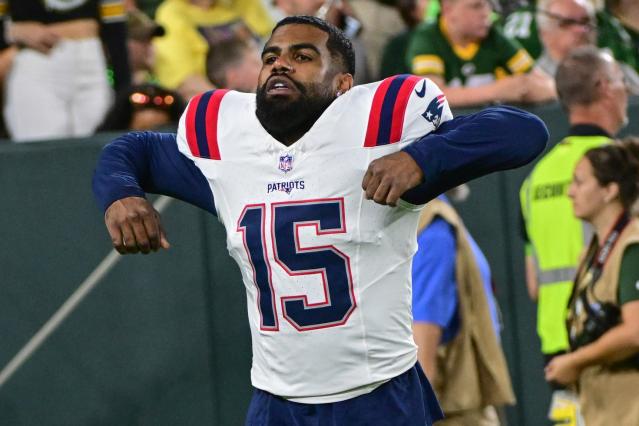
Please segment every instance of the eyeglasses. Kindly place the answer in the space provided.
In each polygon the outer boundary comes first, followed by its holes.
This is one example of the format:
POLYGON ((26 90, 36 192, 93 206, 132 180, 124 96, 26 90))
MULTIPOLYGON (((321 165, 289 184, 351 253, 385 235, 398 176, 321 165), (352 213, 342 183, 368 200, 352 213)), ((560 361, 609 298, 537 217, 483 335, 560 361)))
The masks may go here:
POLYGON ((557 21, 558 27, 565 30, 570 28, 574 26, 584 27, 588 30, 596 30, 596 24, 592 18, 588 16, 586 16, 579 18, 573 18, 567 17, 547 11, 540 11, 545 15, 557 21))
POLYGON ((129 96, 129 100, 133 106, 141 107, 154 106, 160 108, 168 108, 175 102, 175 98, 171 95, 167 94, 163 95, 157 94, 150 94, 137 91, 133 93, 129 96))

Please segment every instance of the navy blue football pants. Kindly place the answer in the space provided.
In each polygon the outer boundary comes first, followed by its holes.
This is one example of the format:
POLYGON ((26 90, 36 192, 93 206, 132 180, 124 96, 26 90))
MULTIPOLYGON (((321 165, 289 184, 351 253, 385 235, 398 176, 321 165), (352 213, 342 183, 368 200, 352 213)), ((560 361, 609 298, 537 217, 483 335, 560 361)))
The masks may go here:
POLYGON ((246 420, 246 426, 429 426, 444 417, 431 386, 418 363, 411 369, 380 386, 370 393, 339 402, 320 404, 307 404, 292 402, 259 389, 254 389, 246 420))

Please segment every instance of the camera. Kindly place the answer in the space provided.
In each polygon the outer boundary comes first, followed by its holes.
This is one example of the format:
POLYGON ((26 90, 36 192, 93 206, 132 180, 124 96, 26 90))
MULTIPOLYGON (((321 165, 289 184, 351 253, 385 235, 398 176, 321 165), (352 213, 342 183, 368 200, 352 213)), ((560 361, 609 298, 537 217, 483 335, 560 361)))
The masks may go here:
POLYGON ((619 307, 611 303, 597 303, 589 304, 584 300, 584 307, 586 308, 587 318, 584 324, 582 332, 579 335, 570 337, 570 344, 572 351, 578 348, 594 342, 610 329, 620 323, 621 317, 621 313, 619 307))

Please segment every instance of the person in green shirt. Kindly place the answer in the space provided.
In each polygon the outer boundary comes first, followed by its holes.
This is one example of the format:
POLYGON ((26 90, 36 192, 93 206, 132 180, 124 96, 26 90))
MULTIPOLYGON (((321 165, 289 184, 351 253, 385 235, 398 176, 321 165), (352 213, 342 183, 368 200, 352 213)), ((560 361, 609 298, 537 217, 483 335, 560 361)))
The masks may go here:
MULTIPOLYGON (((633 49, 629 27, 620 23, 621 17, 632 16, 637 13, 639 18, 639 13, 633 10, 639 10, 633 0, 628 0, 627 3, 633 3, 627 12, 624 8, 623 13, 613 15, 604 10, 596 12, 589 1, 585 0, 580 3, 593 14, 596 21, 593 27, 593 39, 599 47, 610 49, 615 59, 632 67, 639 71, 639 55, 637 48, 633 49)), ((539 35, 538 24, 538 12, 548 10, 552 2, 544 1, 532 1, 508 15, 505 19, 503 28, 505 36, 516 39, 536 60, 542 55, 544 49, 539 35)), ((627 0, 618 0, 619 5, 627 0)), ((635 28, 639 31, 639 23, 635 28)), ((565 27, 569 22, 564 22, 565 27)))
POLYGON ((619 21, 632 40, 633 54, 635 58, 635 68, 639 73, 639 9, 636 0, 606 0, 606 10, 619 21))
POLYGON ((414 31, 409 44, 407 60, 413 74, 427 76, 442 88, 451 106, 463 106, 483 104, 496 101, 511 102, 539 102, 554 99, 555 93, 552 79, 547 75, 535 69, 533 59, 517 42, 506 38, 498 27, 491 19, 492 8, 489 0, 442 0, 440 17, 434 22, 423 24, 414 31))
MULTIPOLYGON (((588 0, 540 0, 536 17, 539 33, 543 46, 543 52, 536 62, 542 69, 552 75, 556 72, 558 62, 570 51, 576 47, 587 45, 595 45, 597 33, 610 33, 610 29, 604 26, 598 27, 594 8, 588 0)), ((629 90, 634 94, 639 94, 639 77, 633 67, 633 59, 625 54, 625 60, 618 60, 628 84, 629 90)), ((605 47, 614 57, 616 55, 612 48, 605 47)))

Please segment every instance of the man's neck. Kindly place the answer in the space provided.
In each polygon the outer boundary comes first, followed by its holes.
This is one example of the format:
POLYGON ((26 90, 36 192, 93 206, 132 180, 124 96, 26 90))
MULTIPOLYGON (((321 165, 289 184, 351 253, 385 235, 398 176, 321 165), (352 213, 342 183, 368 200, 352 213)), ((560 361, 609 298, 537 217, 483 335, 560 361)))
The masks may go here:
POLYGON ((615 136, 619 130, 620 127, 617 120, 612 117, 609 112, 605 110, 604 106, 600 105, 593 105, 589 106, 580 106, 572 107, 569 114, 569 121, 572 126, 580 124, 590 124, 595 125, 603 129, 611 136, 615 136))
POLYGON ((440 27, 443 33, 450 43, 454 45, 462 47, 466 47, 470 44, 475 43, 481 41, 473 37, 466 36, 463 32, 458 29, 447 20, 445 16, 441 17, 440 27))

